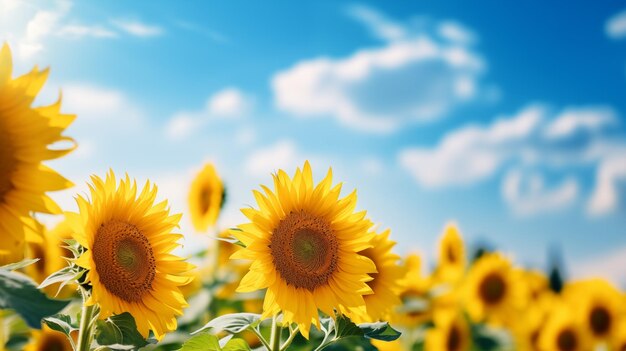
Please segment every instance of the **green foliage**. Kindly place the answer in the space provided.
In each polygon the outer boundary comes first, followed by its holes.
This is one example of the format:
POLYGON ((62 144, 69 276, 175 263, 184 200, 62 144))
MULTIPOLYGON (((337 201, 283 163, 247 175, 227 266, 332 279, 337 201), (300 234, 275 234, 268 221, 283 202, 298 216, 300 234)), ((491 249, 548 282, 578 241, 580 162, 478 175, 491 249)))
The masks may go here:
POLYGON ((126 312, 119 315, 112 316, 104 320, 99 320, 96 322, 95 341, 101 346, 105 346, 113 350, 123 350, 136 349, 147 345, 148 343, 144 338, 137 330, 135 321, 131 314, 126 312))
POLYGON ((243 331, 249 328, 253 328, 260 323, 260 315, 251 313, 234 313, 232 314, 227 314, 214 319, 198 330, 191 334, 195 334, 205 330, 209 330, 214 333, 218 333, 224 331, 231 334, 235 334, 243 331))
POLYGON ((251 349, 244 340, 236 338, 232 339, 225 339, 226 342, 224 346, 220 346, 220 340, 214 335, 206 333, 200 333, 195 335, 185 342, 179 350, 180 351, 248 351, 251 349))
POLYGON ((57 314, 52 316, 44 318, 43 322, 51 329, 64 333, 66 336, 70 336, 71 332, 78 330, 78 329, 72 322, 70 316, 63 314, 57 314))
POLYGON ((339 315, 336 319, 330 318, 323 319, 320 323, 324 337, 318 350, 327 349, 343 349, 339 346, 346 342, 346 339, 351 339, 349 343, 354 345, 359 344, 370 345, 369 342, 363 343, 367 339, 375 339, 385 341, 392 341, 398 339, 401 333, 393 328, 386 322, 355 324, 347 316, 339 315))
POLYGON ((35 282, 25 275, 11 271, 14 269, 20 268, 37 261, 33 260, 28 260, 0 267, 0 308, 5 309, 11 309, 17 312, 26 322, 30 327, 39 329, 41 325, 41 319, 57 313, 67 305, 69 301, 62 301, 49 299, 45 294, 38 290, 35 282))

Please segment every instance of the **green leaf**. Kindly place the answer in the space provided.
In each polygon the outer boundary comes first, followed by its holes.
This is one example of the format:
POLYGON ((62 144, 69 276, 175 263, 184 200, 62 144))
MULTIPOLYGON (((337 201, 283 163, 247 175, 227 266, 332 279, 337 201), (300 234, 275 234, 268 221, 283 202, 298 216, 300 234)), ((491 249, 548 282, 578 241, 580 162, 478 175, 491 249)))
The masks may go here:
POLYGON ((251 350, 249 346, 245 341, 245 340, 239 338, 235 338, 230 340, 226 343, 226 344, 222 349, 222 351, 247 351, 251 350))
POLYGON ((400 337, 401 333, 390 326, 388 322, 380 322, 376 323, 369 323, 359 324, 358 327, 363 331, 364 335, 368 338, 380 340, 385 341, 394 341, 400 337))
POLYGON ((73 271, 71 267, 67 266, 60 270, 53 273, 47 277, 38 287, 40 289, 44 288, 53 284, 64 282, 70 280, 72 280, 80 273, 73 271))
MULTIPOLYGON (((178 351, 249 351, 251 350, 248 344, 242 339, 236 338, 228 340, 222 348, 220 345, 220 340, 215 335, 204 333, 199 333, 187 340, 178 351)), ((223 343, 228 337, 221 340, 223 343)))
POLYGON ((221 351, 218 338, 214 335, 206 333, 202 333, 195 335, 186 341, 178 351, 221 351))
POLYGON ((222 331, 225 331, 231 334, 235 334, 247 329, 247 328, 256 326, 260 321, 260 314, 246 313, 235 313, 233 314, 227 314, 214 319, 198 330, 192 333, 192 335, 205 330, 210 330, 215 333, 222 331))
POLYGON ((41 327, 41 319, 57 313, 67 305, 69 301, 51 300, 43 293, 37 289, 36 285, 31 279, 24 275, 16 272, 12 272, 4 270, 0 270, 0 308, 12 309, 22 316, 30 327, 38 329, 41 327))
POLYGON ((122 347, 131 346, 135 348, 139 348, 147 345, 148 343, 141 334, 137 330, 136 324, 134 319, 130 313, 126 312, 121 314, 112 316, 104 320, 98 320, 96 323, 96 327, 95 338, 98 344, 102 346, 106 346, 112 349, 120 350, 124 350, 127 348, 119 348, 122 347))
POLYGON ((43 322, 50 328, 57 331, 61 332, 68 336, 70 336, 71 331, 75 331, 79 329, 72 325, 71 318, 70 316, 63 314, 57 314, 52 316, 44 318, 43 322))
POLYGON ((1 266, 0 265, 0 269, 8 271, 12 271, 20 269, 35 263, 41 259, 38 258, 34 258, 36 259, 25 259, 21 261, 1 266))

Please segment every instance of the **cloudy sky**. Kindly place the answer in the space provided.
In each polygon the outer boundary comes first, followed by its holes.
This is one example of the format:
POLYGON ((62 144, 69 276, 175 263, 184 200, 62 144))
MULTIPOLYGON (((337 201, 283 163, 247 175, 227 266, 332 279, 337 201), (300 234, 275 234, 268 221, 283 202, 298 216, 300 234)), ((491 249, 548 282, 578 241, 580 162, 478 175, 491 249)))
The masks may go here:
MULTIPOLYGON (((108 169, 155 181, 176 212, 185 212, 188 183, 206 160, 215 163, 228 188, 228 200, 219 225, 228 228, 242 220, 238 208, 255 204, 250 190, 271 182, 270 173, 281 167, 291 173, 307 159, 312 161, 318 180, 331 166, 346 190, 358 189, 359 204, 381 228, 390 228, 401 252, 418 251, 432 260, 436 240, 447 221, 455 221, 472 247, 486 243, 506 251, 524 265, 542 268, 546 265, 548 252, 560 252, 571 276, 604 275, 623 285, 626 279, 626 7, 610 2, 569 1, 567 8, 539 1, 497 2, 423 1, 400 5, 377 2, 299 2, 109 1, 34 1, 0 0, 0 39, 12 47, 16 73, 25 73, 35 64, 52 67, 50 79, 38 103, 52 103, 62 90, 64 111, 79 116, 68 132, 80 143, 76 153, 50 164, 78 184, 73 190, 53 195, 67 209, 74 208, 72 195, 83 190, 89 174, 103 174, 108 169)), ((188 234, 186 250, 199 250, 206 240, 193 232, 186 217, 181 229, 188 234)))

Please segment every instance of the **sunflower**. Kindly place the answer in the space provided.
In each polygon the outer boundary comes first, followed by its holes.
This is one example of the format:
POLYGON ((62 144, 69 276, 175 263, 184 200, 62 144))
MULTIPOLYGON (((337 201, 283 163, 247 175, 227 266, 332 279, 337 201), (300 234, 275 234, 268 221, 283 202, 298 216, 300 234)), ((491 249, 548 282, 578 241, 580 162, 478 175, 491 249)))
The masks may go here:
POLYGON ((469 351, 472 344, 470 331, 468 323, 464 316, 457 310, 444 310, 435 313, 434 326, 426 332, 424 351, 469 351))
POLYGON ((564 288, 563 296, 577 306, 577 310, 580 312, 579 317, 595 342, 605 342, 612 338, 616 328, 616 322, 625 311, 625 305, 624 298, 620 292, 613 286, 604 280, 598 279, 592 279, 569 284, 564 288))
POLYGON ((47 196, 45 192, 65 189, 71 187, 72 183, 41 162, 58 158, 75 149, 75 142, 62 134, 75 118, 75 116, 60 113, 60 100, 49 106, 33 108, 32 104, 47 78, 48 71, 35 68, 29 73, 12 80, 12 60, 9 46, 4 44, 0 52, 0 232, 4 236, 0 243, 0 265, 17 261, 23 259, 26 241, 42 241, 35 220, 30 217, 32 212, 57 214, 62 212, 55 202, 47 196), (57 143, 71 142, 72 146, 68 148, 57 143), (54 149, 48 147, 54 144, 54 149))
POLYGON ((539 342, 540 350, 545 351, 587 351, 592 349, 590 341, 584 330, 583 326, 573 313, 576 306, 567 304, 562 302, 555 302, 551 310, 549 316, 539 337, 539 342))
POLYGON ((53 330, 46 326, 45 326, 40 330, 33 330, 32 335, 32 341, 24 347, 24 351, 73 351, 73 348, 68 338, 61 332, 53 330))
POLYGON ((371 241, 372 247, 360 252, 360 254, 365 256, 373 261, 378 272, 369 275, 374 279, 366 283, 372 290, 374 294, 365 295, 364 299, 366 307, 366 314, 360 313, 361 308, 348 316, 356 323, 375 322, 386 318, 391 310, 401 303, 401 301, 398 295, 401 289, 400 282, 404 277, 404 271, 402 267, 398 265, 400 257, 391 251, 396 242, 389 240, 390 230, 387 230, 382 233, 374 236, 371 241))
POLYGON ((516 318, 511 329, 515 341, 516 349, 528 351, 540 351, 539 341, 545 322, 548 318, 552 307, 558 300, 556 295, 549 291, 545 291, 536 296, 516 318))
MULTIPOLYGON (((28 244, 27 255, 30 258, 37 258, 40 260, 35 263, 26 267, 25 272, 39 284, 47 277, 53 273, 67 266, 66 258, 73 258, 72 252, 64 247, 66 244, 63 240, 71 238, 71 230, 66 220, 62 221, 54 229, 50 230, 46 228, 42 228, 43 236, 43 240, 41 243, 35 242, 28 244)), ((58 292, 59 284, 54 284, 44 288, 44 291, 50 296, 55 296, 61 298, 65 298, 73 295, 76 290, 76 286, 68 285, 58 292)))
POLYGON ((404 278, 400 280, 399 284, 401 289, 399 295, 402 302, 401 306, 395 310, 391 317, 393 323, 409 327, 413 327, 427 321, 431 318, 431 307, 429 301, 429 291, 431 284, 429 277, 422 276, 422 269, 420 256, 416 254, 409 254, 404 260, 403 266, 404 274, 404 278))
POLYGON ((402 342, 402 338, 400 338, 393 341, 387 341, 372 339, 370 341, 372 345, 376 347, 377 350, 382 351, 404 351, 409 350, 402 342))
POLYGON ((616 326, 615 331, 612 338, 610 342, 611 346, 610 350, 621 351, 626 350, 626 316, 621 316, 619 320, 616 322, 616 326))
POLYGON ((159 340, 166 332, 176 329, 176 318, 187 305, 179 287, 188 283, 192 276, 188 272, 194 267, 169 252, 180 245, 176 241, 183 236, 171 232, 178 224, 181 215, 169 215, 166 201, 154 204, 158 188, 147 182, 139 195, 136 183, 127 177, 118 184, 112 170, 104 180, 92 175, 90 188, 91 202, 81 196, 76 197, 80 213, 67 213, 75 239, 87 250, 76 260, 76 264, 88 270, 87 279, 91 286, 91 295, 87 301, 87 305, 99 304, 101 318, 106 318, 114 314, 129 312, 135 317, 138 329, 143 336, 147 337, 151 329, 159 340))
POLYGON ((223 203, 225 193, 222 182, 212 164, 206 164, 201 171, 192 182, 188 200, 190 210, 191 218, 193 225, 197 231, 205 231, 216 223, 218 217, 223 203))
POLYGON ((246 248, 235 252, 231 258, 252 260, 250 269, 240 282, 237 292, 248 292, 267 288, 263 308, 263 317, 275 316, 282 311, 284 322, 297 324, 301 332, 307 339, 312 321, 319 327, 319 314, 318 309, 329 315, 334 315, 337 308, 364 308, 365 304, 362 295, 373 293, 367 282, 372 279, 368 274, 377 272, 374 262, 358 253, 372 246, 369 241, 374 235, 368 232, 372 224, 365 217, 365 211, 355 213, 356 191, 340 200, 341 184, 332 187, 332 169, 318 185, 314 186, 310 164, 306 162, 302 170, 298 168, 292 180, 282 169, 273 176, 275 192, 262 185, 265 194, 254 190, 254 195, 260 209, 246 208, 241 210, 251 222, 237 226, 239 230, 231 230, 232 234, 245 244, 246 248))
POLYGON ((465 250, 464 247, 463 240, 455 224, 449 224, 446 227, 439 244, 439 260, 436 275, 438 280, 445 283, 456 284, 462 277, 464 273, 466 264, 465 250))
POLYGON ((525 300, 525 291, 523 283, 509 261, 498 253, 489 253, 480 257, 471 268, 466 280, 464 288, 466 308, 470 316, 474 321, 481 322, 486 320, 493 324, 499 325, 504 324, 522 308, 525 300))

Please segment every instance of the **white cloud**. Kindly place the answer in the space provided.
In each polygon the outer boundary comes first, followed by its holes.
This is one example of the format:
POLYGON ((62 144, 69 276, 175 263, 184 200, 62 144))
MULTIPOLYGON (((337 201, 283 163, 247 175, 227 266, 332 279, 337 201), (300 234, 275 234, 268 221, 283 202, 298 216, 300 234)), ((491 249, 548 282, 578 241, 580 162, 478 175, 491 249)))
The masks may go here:
POLYGON ((300 166, 304 163, 305 159, 298 151, 295 143, 290 140, 281 140, 265 148, 258 149, 251 153, 245 162, 245 168, 248 174, 254 177, 267 177, 269 174, 274 173, 279 169, 292 170, 300 166))
POLYGON ((143 123, 143 119, 142 112, 132 103, 131 99, 122 92, 118 90, 87 83, 68 83, 63 85, 63 104, 64 110, 69 111, 80 116, 80 120, 93 124, 107 125, 121 131, 138 127, 143 123))
POLYGON ((502 195, 505 201, 515 213, 525 216, 539 213, 543 213, 564 208, 575 202, 579 192, 578 182, 573 178, 569 178, 564 180, 559 184, 550 189, 546 187, 544 177, 538 173, 526 174, 528 173, 517 169, 508 172, 503 181, 502 186, 502 195))
POLYGON ((572 174, 576 168, 595 167, 599 162, 606 165, 598 168, 597 183, 589 209, 590 213, 602 211, 602 205, 611 210, 615 208, 612 197, 616 197, 614 179, 621 176, 622 169, 618 167, 619 161, 612 161, 609 157, 626 155, 625 143, 620 139, 611 138, 604 132, 617 121, 611 109, 602 106, 588 107, 568 107, 557 113, 538 105, 530 105, 513 116, 501 118, 485 126, 470 125, 451 131, 434 147, 412 147, 399 151, 398 161, 420 185, 430 188, 473 184, 495 176, 499 171, 521 166, 548 167, 564 174, 562 183, 550 189, 544 188, 542 175, 526 177, 511 170, 503 181, 502 196, 515 212, 526 214, 565 207, 578 197, 579 187, 572 174))
POLYGON ((118 36, 116 32, 113 31, 100 26, 90 26, 79 24, 72 24, 62 27, 57 34, 63 37, 74 38, 90 37, 97 38, 114 38, 118 36))
POLYGON ((605 127, 615 124, 617 119, 613 110, 606 108, 579 108, 565 111, 561 115, 547 126, 545 130, 545 137, 552 139, 556 139, 569 136, 579 131, 597 131, 605 127))
POLYGON ((477 39, 475 34, 470 30, 459 23, 454 21, 445 21, 438 25, 438 34, 443 37, 453 42, 457 42, 463 44, 470 44, 474 43, 477 39))
POLYGON ((56 1, 54 8, 48 9, 38 9, 30 20, 26 24, 24 35, 19 42, 18 51, 20 56, 27 58, 42 51, 44 47, 43 43, 46 38, 53 34, 58 27, 58 23, 71 10, 71 2, 67 1, 56 1))
POLYGON ((621 287, 626 287, 626 247, 615 248, 615 249, 590 258, 582 260, 578 259, 572 261, 570 265, 572 273, 573 279, 604 278, 621 287))
POLYGON ((137 20, 130 20, 119 19, 115 20, 111 20, 112 24, 131 35, 139 37, 150 37, 159 36, 164 33, 164 29, 158 26, 154 25, 147 24, 137 20))
MULTIPOLYGON (((382 47, 359 50, 345 58, 319 58, 303 60, 292 67, 277 73, 272 80, 275 102, 278 108, 299 117, 319 117, 330 116, 338 118, 341 123, 354 128, 374 132, 391 132, 408 123, 442 118, 457 106, 479 98, 479 80, 483 73, 485 65, 481 57, 461 40, 442 40, 438 34, 425 31, 414 33, 397 23, 393 22, 371 9, 359 6, 351 8, 351 14, 366 24, 378 36, 388 42, 382 47)), ((457 36, 461 36, 462 27, 456 26, 457 36)))
POLYGON ((606 23, 605 28, 606 34, 610 37, 614 39, 621 39, 626 38, 626 10, 612 16, 606 23))
POLYGON ((616 209, 619 204, 619 184, 626 184, 626 147, 622 153, 612 157, 609 157, 601 162, 596 172, 596 183, 591 197, 587 205, 590 213, 594 215, 602 215, 610 212, 616 209))
POLYGON ((248 110, 249 102, 246 96, 239 90, 235 88, 227 88, 213 95, 208 102, 207 109, 210 114, 223 117, 237 117, 242 115, 248 110))
POLYGON ((195 131, 203 127, 212 120, 219 119, 232 119, 244 116, 252 107, 252 98, 239 90, 231 87, 217 92, 210 97, 207 102, 204 110, 192 112, 184 111, 175 113, 170 119, 165 128, 165 132, 168 138, 174 140, 178 140, 188 136, 195 131))
POLYGON ((362 22, 371 30, 374 35, 383 40, 392 41, 403 39, 408 36, 406 29, 402 26, 387 18, 380 13, 368 7, 360 5, 356 5, 348 7, 348 13, 353 17, 362 22))
POLYGON ((401 151, 399 155, 399 163, 408 170, 418 183, 428 187, 441 187, 449 185, 457 185, 468 184, 485 179, 493 174, 509 156, 510 149, 516 147, 519 142, 527 139, 538 127, 541 121, 543 109, 537 106, 532 106, 523 110, 516 116, 509 118, 501 118, 488 127, 469 126, 451 132, 446 135, 436 148, 431 149, 427 148, 411 148, 401 151))

